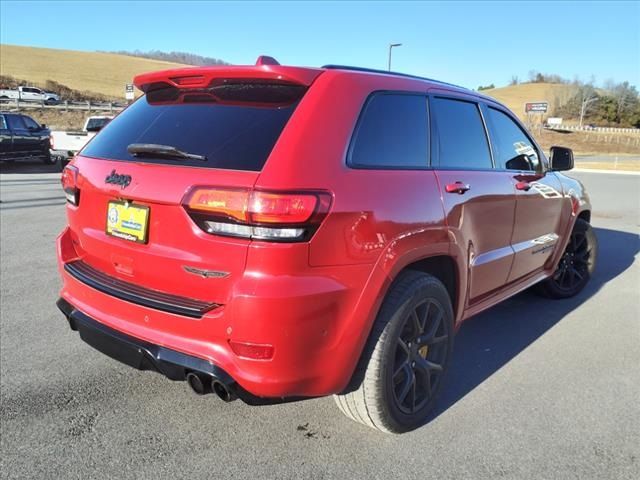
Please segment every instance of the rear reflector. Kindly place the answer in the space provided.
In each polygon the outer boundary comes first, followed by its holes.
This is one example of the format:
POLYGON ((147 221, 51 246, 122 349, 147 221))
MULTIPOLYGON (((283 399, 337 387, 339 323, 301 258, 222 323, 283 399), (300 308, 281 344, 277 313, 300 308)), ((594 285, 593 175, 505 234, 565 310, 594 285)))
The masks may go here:
POLYGON ((307 191, 303 192, 273 192, 258 190, 235 189, 212 187, 196 187, 185 196, 184 206, 201 228, 209 233, 258 239, 282 241, 292 241, 308 239, 318 226, 328 211, 332 197, 326 192, 307 191))
POLYGON ((272 345, 264 344, 257 344, 233 341, 229 340, 229 344, 232 350, 238 357, 259 360, 268 360, 272 358, 274 354, 274 348, 272 345))

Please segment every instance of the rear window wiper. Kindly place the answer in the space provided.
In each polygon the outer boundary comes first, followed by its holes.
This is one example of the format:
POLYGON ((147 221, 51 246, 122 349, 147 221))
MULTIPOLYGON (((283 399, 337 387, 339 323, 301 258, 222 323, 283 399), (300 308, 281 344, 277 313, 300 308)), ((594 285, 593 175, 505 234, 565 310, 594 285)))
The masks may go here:
POLYGON ((136 143, 128 145, 127 150, 132 156, 159 156, 176 159, 207 161, 207 157, 202 155, 194 154, 182 151, 173 146, 157 144, 136 143))

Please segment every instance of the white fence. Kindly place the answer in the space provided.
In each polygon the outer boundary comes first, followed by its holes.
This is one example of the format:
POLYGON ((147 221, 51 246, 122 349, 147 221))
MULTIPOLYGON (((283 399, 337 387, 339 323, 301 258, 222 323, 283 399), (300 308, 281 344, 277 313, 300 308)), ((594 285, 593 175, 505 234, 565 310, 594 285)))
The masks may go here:
POLYGON ((23 101, 16 99, 5 100, 0 102, 0 110, 9 110, 16 111, 32 109, 47 109, 65 111, 95 111, 115 113, 121 111, 127 104, 116 102, 93 102, 89 101, 83 102, 64 101, 56 104, 48 104, 44 102, 23 101))
POLYGON ((598 132, 607 133, 619 133, 636 134, 640 135, 640 129, 636 128, 627 128, 605 127, 594 127, 574 125, 567 125, 561 124, 559 125, 549 125, 544 128, 551 130, 560 130, 598 132))

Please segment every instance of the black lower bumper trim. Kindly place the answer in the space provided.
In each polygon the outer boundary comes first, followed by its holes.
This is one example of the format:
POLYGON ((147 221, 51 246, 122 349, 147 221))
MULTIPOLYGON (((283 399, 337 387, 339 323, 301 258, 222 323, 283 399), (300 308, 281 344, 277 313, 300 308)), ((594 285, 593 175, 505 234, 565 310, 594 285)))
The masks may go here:
POLYGON ((58 299, 57 305, 67 318, 72 329, 78 331, 82 340, 94 348, 114 359, 139 370, 149 370, 158 372, 173 380, 184 380, 187 373, 192 371, 210 375, 228 384, 235 383, 232 377, 219 367, 205 360, 141 340, 113 329, 95 320, 76 309, 64 299, 58 299))
POLYGON ((79 332, 81 339, 95 349, 114 359, 139 370, 146 370, 158 372, 172 380, 185 380, 188 372, 195 372, 210 376, 232 387, 238 398, 250 405, 267 405, 304 400, 304 397, 268 398, 256 396, 245 390, 223 369, 208 361, 136 338, 109 327, 97 321, 73 307, 69 302, 60 297, 56 304, 68 320, 71 329, 79 332))

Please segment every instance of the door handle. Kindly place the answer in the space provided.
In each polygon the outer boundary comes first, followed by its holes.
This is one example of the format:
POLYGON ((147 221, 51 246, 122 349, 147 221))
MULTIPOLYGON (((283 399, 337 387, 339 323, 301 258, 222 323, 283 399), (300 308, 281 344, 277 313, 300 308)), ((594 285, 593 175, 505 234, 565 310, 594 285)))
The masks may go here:
POLYGON ((527 191, 531 189, 531 184, 525 181, 518 181, 515 186, 517 190, 523 191, 527 191))
POLYGON ((452 193, 463 194, 471 188, 469 184, 465 184, 459 181, 456 182, 451 184, 447 184, 445 187, 446 192, 448 193, 452 193))

